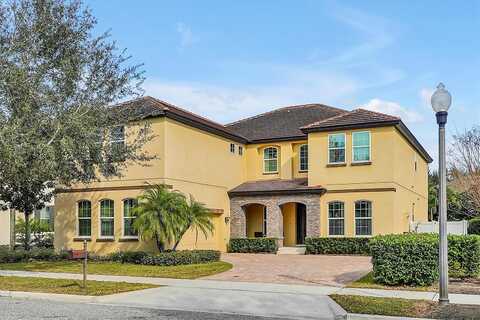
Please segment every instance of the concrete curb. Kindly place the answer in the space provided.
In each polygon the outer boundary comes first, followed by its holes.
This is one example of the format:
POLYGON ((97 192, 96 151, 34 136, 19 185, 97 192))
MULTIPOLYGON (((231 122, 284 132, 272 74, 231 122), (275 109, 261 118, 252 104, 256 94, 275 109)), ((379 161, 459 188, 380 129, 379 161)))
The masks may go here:
POLYGON ((11 291, 0 291, 0 297, 14 298, 18 299, 45 300, 61 302, 87 303, 97 303, 99 297, 93 296, 74 295, 62 294, 45 293, 35 292, 11 291))

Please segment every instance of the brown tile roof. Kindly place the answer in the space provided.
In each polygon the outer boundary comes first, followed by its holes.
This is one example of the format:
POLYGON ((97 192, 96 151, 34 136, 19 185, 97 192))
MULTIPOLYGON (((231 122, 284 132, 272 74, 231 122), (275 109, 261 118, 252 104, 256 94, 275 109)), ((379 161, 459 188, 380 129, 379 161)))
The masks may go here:
POLYGON ((248 138, 252 142, 262 142, 280 140, 306 139, 306 135, 299 129, 315 121, 324 120, 347 112, 348 111, 321 104, 306 104, 302 105, 291 106, 278 109, 252 117, 231 123, 226 125, 226 127, 243 136, 248 138))
POLYGON ((148 96, 147 96, 132 100, 112 106, 114 108, 125 108, 122 111, 129 113, 131 119, 137 120, 155 117, 160 117, 165 116, 171 118, 180 122, 214 134, 228 138, 241 143, 246 143, 247 139, 239 134, 220 124, 181 108, 161 100, 148 96))
POLYGON ((301 128, 304 132, 315 131, 331 130, 333 128, 344 128, 348 127, 377 125, 388 124, 396 124, 400 122, 400 118, 377 112, 367 110, 363 109, 355 109, 355 110, 348 112, 343 113, 333 117, 314 122, 301 128))
POLYGON ((320 186, 308 186, 308 182, 307 178, 300 178, 298 179, 293 179, 289 180, 283 179, 266 180, 248 181, 230 190, 228 193, 230 197, 239 196, 270 195, 281 194, 317 193, 322 193, 326 190, 320 186))

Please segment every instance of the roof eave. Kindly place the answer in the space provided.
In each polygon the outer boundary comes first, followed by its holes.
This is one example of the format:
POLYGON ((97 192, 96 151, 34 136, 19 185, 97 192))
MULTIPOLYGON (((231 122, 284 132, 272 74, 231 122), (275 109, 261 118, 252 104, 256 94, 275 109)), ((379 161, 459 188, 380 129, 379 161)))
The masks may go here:
POLYGON ((324 194, 327 190, 324 188, 308 188, 310 189, 277 190, 250 191, 228 191, 227 193, 230 198, 242 196, 262 196, 269 195, 267 196, 278 195, 286 195, 309 194, 324 194))
POLYGON ((354 124, 344 125, 337 125, 322 127, 304 127, 300 130, 306 134, 316 132, 337 131, 341 130, 356 129, 379 127, 394 126, 400 123, 400 120, 394 120, 392 121, 383 121, 367 122, 354 124))

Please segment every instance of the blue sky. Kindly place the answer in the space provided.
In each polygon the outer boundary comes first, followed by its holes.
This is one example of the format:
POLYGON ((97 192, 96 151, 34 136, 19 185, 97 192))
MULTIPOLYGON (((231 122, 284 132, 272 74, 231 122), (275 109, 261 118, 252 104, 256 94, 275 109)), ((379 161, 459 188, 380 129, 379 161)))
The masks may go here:
POLYGON ((474 1, 269 1, 153 1, 85 0, 98 20, 97 32, 110 29, 114 39, 133 56, 133 62, 143 62, 147 79, 145 83, 146 94, 171 102, 219 122, 225 123, 287 105, 318 102, 348 109, 360 107, 401 116, 432 156, 436 157, 436 122, 428 101, 438 81, 443 81, 453 96, 448 126, 448 136, 480 123, 480 77, 480 1, 474 1))

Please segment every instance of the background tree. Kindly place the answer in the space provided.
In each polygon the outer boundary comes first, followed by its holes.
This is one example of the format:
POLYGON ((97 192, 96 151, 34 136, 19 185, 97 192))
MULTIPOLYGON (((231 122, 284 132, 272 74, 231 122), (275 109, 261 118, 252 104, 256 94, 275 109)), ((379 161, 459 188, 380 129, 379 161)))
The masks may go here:
POLYGON ((94 35, 95 19, 79 0, 68 1, 58 0, 13 0, 0 2, 0 201, 25 214, 25 244, 29 243, 29 219, 34 210, 40 208, 51 199, 55 184, 69 185, 79 182, 89 182, 103 176, 119 176, 128 162, 143 163, 152 158, 139 149, 149 138, 148 125, 125 130, 126 144, 112 143, 112 128, 128 124, 136 118, 135 112, 109 107, 114 102, 141 94, 142 72, 139 65, 126 65, 130 56, 119 50, 108 34, 94 35))
POLYGON ((184 222, 183 217, 183 211, 186 205, 186 199, 180 192, 168 190, 165 185, 154 185, 149 188, 139 197, 137 206, 132 210, 135 217, 134 227, 138 232, 141 238, 145 240, 154 240, 157 247, 160 252, 164 252, 166 244, 174 242, 177 238, 178 231, 184 222))
POLYGON ((182 216, 181 223, 178 227, 178 230, 175 235, 175 243, 173 247, 174 252, 185 234, 189 229, 193 229, 196 234, 196 242, 198 239, 199 230, 207 238, 209 234, 213 234, 214 226, 212 222, 212 215, 210 211, 206 208, 204 204, 197 201, 190 194, 190 201, 185 203, 182 209, 182 216))
POLYGON ((475 127, 462 133, 453 136, 453 142, 449 151, 450 165, 451 184, 457 191, 461 192, 467 205, 467 216, 470 218, 478 216, 480 205, 480 127, 475 127))

